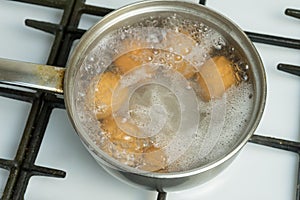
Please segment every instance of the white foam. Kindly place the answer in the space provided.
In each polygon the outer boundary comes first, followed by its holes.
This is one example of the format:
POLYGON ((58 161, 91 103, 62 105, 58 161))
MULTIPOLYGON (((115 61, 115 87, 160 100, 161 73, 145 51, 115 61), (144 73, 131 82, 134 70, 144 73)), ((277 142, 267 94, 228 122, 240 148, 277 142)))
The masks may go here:
POLYGON ((184 170, 207 164, 208 163, 217 159, 224 155, 231 150, 238 140, 242 137, 244 133, 243 131, 247 125, 247 121, 250 117, 253 106, 253 98, 249 98, 253 95, 253 85, 249 83, 242 83, 238 86, 234 86, 227 90, 226 94, 226 109, 225 122, 222 131, 218 140, 213 149, 209 154, 204 157, 202 157, 200 150, 203 143, 204 135, 208 128, 210 121, 210 113, 209 109, 212 107, 203 104, 207 104, 200 101, 200 107, 205 109, 201 112, 204 114, 200 121, 200 126, 197 134, 193 143, 185 154, 172 165, 168 167, 172 171, 177 171, 184 170))

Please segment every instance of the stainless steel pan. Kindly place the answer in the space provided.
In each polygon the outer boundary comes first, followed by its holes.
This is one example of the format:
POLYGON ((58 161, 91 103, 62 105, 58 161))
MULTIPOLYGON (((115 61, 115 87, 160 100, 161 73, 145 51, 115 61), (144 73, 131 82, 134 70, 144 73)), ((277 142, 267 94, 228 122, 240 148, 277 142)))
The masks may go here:
MULTIPOLYGON (((71 121, 82 141, 89 151, 100 165, 111 174, 121 180, 133 185, 151 190, 164 191, 171 191, 188 188, 204 182, 214 177, 230 164, 254 132, 262 116, 266 98, 266 79, 263 65, 258 54, 253 45, 241 29, 223 16, 201 5, 178 1, 146 1, 130 5, 117 10, 106 16, 85 33, 69 59, 66 70, 62 68, 2 59, 0 61, 0 82, 5 83, 22 86, 36 88, 57 93, 63 93, 66 107, 71 121), (87 63, 100 57, 93 54, 97 45, 105 40, 108 33, 112 32, 126 26, 139 23, 139 21, 150 16, 154 17, 166 15, 170 13, 183 17, 200 21, 216 30, 229 41, 234 44, 235 49, 240 52, 247 61, 250 68, 249 74, 254 84, 254 91, 253 98, 255 103, 253 107, 252 112, 243 133, 234 143, 227 152, 206 164, 182 171, 172 172, 141 172, 132 168, 121 164, 116 160, 109 156, 99 148, 95 142, 95 138, 91 137, 91 129, 97 129, 94 124, 95 120, 91 119, 84 122, 91 125, 83 124, 84 113, 78 110, 78 109, 86 97, 83 91, 88 91, 91 80, 103 72, 103 70, 87 63)), ((102 48, 106 49, 113 48, 107 44, 102 48)), ((101 62, 98 66, 105 63, 101 62)))

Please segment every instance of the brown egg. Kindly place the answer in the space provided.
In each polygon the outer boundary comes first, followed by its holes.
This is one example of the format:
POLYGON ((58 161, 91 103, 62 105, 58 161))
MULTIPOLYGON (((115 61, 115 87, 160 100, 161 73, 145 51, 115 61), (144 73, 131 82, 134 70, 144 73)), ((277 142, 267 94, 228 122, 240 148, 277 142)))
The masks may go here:
MULTIPOLYGON (((143 164, 138 166, 138 168, 143 170, 150 171, 155 171, 165 169, 166 165, 166 157, 162 149, 155 147, 152 142, 150 138, 139 138, 131 135, 125 132, 119 128, 114 118, 110 117, 101 120, 101 128, 102 130, 113 144, 115 149, 120 152, 126 152, 135 156, 137 160, 142 161, 143 164)), ((126 122, 121 125, 124 126, 126 130, 138 132, 140 130, 134 125, 126 122)))
POLYGON ((201 96, 204 101, 208 101, 215 98, 221 98, 225 91, 233 85, 237 84, 238 83, 233 66, 233 65, 228 59, 223 56, 217 56, 211 59, 210 59, 199 69, 199 73, 197 75, 196 79, 200 86, 201 90, 201 96))
MULTIPOLYGON (((138 144, 137 138, 130 135, 126 133, 120 129, 115 121, 112 117, 109 117, 102 120, 101 125, 102 130, 105 132, 111 142, 118 147, 129 152, 141 153, 143 150, 143 145, 139 143, 138 144)), ((126 126, 131 129, 138 129, 138 128, 128 123, 122 125, 126 126)))
POLYGON ((112 113, 112 106, 117 109, 119 108, 126 99, 128 94, 126 89, 120 90, 122 92, 117 95, 118 97, 113 102, 115 103, 112 105, 112 99, 112 98, 114 90, 118 84, 120 79, 120 75, 108 71, 108 72, 103 73, 100 77, 95 89, 94 97, 95 111, 97 119, 101 119, 110 116, 112 113))
POLYGON ((151 61, 153 54, 151 50, 147 48, 144 47, 146 46, 142 43, 137 41, 124 40, 122 45, 123 45, 126 52, 126 53, 117 58, 114 62, 114 64, 122 73, 126 73, 135 68, 145 63, 147 63, 151 61))
POLYGON ((125 49, 127 53, 123 54, 114 61, 114 65, 122 72, 120 73, 126 73, 133 69, 142 65, 143 64, 149 63, 154 60, 154 62, 169 66, 172 69, 174 69, 188 79, 194 75, 196 71, 194 67, 185 60, 184 61, 183 56, 188 54, 197 43, 186 34, 178 33, 169 33, 165 39, 162 43, 164 43, 165 49, 155 49, 145 48, 147 46, 145 41, 134 41, 124 40, 123 43, 125 49))

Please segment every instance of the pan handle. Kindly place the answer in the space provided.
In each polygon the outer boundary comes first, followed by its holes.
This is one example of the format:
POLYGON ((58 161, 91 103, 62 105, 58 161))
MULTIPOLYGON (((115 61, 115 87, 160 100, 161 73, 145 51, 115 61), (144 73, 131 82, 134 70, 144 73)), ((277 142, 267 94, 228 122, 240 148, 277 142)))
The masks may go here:
POLYGON ((46 65, 43 65, 25 62, 20 61, 16 61, 8 59, 0 58, 0 83, 3 83, 18 86, 30 88, 39 89, 56 93, 63 93, 63 83, 65 71, 65 68, 46 65))

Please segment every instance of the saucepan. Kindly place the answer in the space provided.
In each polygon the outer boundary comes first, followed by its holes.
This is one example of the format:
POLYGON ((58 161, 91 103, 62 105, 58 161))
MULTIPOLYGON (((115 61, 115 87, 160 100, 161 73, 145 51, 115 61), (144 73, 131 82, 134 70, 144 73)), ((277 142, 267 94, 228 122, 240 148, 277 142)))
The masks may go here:
POLYGON ((86 148, 100 165, 113 176, 129 184, 151 190, 164 191, 174 191, 198 185, 212 179, 231 163, 254 132, 262 116, 266 99, 266 79, 263 65, 254 46, 241 29, 225 17, 206 7, 194 3, 166 0, 168 1, 146 1, 128 5, 113 12, 104 17, 83 35, 68 61, 66 69, 58 67, 0 59, 0 82, 44 90, 55 93, 63 93, 66 107, 70 120, 86 148))

